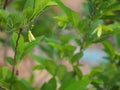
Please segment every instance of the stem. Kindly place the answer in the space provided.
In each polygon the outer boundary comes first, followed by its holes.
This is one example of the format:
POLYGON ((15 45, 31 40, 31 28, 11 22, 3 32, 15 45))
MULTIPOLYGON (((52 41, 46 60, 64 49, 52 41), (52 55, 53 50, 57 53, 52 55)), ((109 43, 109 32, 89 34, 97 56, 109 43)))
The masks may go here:
MULTIPOLYGON (((86 41, 88 37, 87 36, 88 32, 86 33, 85 34, 82 39, 82 43, 80 48, 80 52, 78 53, 83 52, 85 44, 85 40, 86 41)), ((87 27, 90 28, 91 27, 92 21, 96 11, 96 5, 95 5, 93 10, 89 21, 88 22, 87 27)), ((76 67, 79 68, 79 59, 76 63, 76 67)), ((75 72, 75 66, 73 64, 73 68, 75 72)), ((77 74, 77 73, 75 74, 79 77, 77 74)))
POLYGON ((3 9, 5 10, 8 3, 8 0, 4 0, 3 9))
POLYGON ((10 86, 10 90, 12 90, 12 83, 15 72, 16 68, 15 69, 16 63, 17 58, 16 60, 17 54, 17 50, 19 42, 20 36, 22 32, 22 28, 20 28, 18 34, 17 40, 16 41, 15 52, 13 62, 12 70, 11 81, 12 79, 10 86))

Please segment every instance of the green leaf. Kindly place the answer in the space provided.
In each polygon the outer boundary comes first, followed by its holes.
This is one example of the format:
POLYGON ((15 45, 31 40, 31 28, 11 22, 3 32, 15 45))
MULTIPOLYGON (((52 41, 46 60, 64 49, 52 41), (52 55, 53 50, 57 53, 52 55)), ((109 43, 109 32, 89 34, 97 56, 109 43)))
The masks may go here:
POLYGON ((30 85, 24 80, 17 80, 15 81, 14 81, 13 85, 12 90, 22 90, 20 89, 25 90, 34 90, 30 87, 32 86, 28 86, 30 85))
POLYGON ((34 4, 35 0, 26 0, 24 7, 24 9, 29 9, 27 8, 31 9, 29 8, 34 8, 34 4))
POLYGON ((27 90, 34 90, 30 84, 29 85, 29 81, 28 83, 25 79, 20 79, 19 81, 25 86, 27 90))
POLYGON ((55 78, 54 77, 50 79, 48 83, 46 83, 42 86, 40 90, 56 90, 57 86, 57 83, 55 78))
POLYGON ((11 65, 15 64, 14 63, 14 61, 12 57, 6 57, 6 61, 11 65))
POLYGON ((9 81, 11 77, 11 73, 10 69, 6 67, 2 67, 1 69, 0 67, 0 80, 9 81))
POLYGON ((5 90, 9 90, 9 84, 7 82, 0 80, 0 90, 5 90), (2 88, 3 89, 1 89, 1 88, 2 88))
POLYGON ((120 10, 120 4, 116 2, 116 3, 113 4, 108 7, 107 10, 111 11, 115 11, 120 10))
POLYGON ((45 64, 45 61, 49 59, 44 58, 44 57, 33 54, 30 54, 30 57, 35 60, 39 63, 41 64, 45 64))
POLYGON ((50 60, 46 60, 45 62, 45 66, 46 70, 54 76, 56 74, 57 66, 57 65, 54 61, 50 60))
POLYGON ((120 49, 120 34, 118 33, 119 34, 115 34, 114 37, 115 42, 118 48, 119 47, 120 49))
POLYGON ((60 88, 60 90, 86 90, 86 89, 88 85, 89 83, 90 85, 91 80, 77 80, 73 78, 70 78, 68 81, 64 82, 60 88))
POLYGON ((92 82, 94 84, 99 84, 97 85, 101 84, 104 84, 104 81, 100 79, 93 79, 92 82))
POLYGON ((59 0, 54 0, 58 5, 66 14, 69 20, 73 25, 73 26, 77 27, 80 21, 80 15, 76 12, 67 7, 59 0))
POLYGON ((68 44, 61 45, 56 43, 49 42, 48 44, 53 47, 58 49, 60 51, 61 57, 66 56, 71 56, 69 55, 73 54, 74 50, 75 52, 76 47, 68 44))
POLYGON ((88 85, 91 81, 89 80, 75 80, 74 82, 65 88, 65 90, 86 90, 86 89, 88 85))
POLYGON ((31 52, 32 50, 35 46, 39 44, 40 40, 43 39, 44 36, 40 36, 42 37, 35 38, 37 39, 31 42, 25 43, 25 46, 21 56, 21 59, 25 57, 29 52, 30 54, 30 50, 31 52))
POLYGON ((16 30, 17 32, 22 24, 23 26, 23 20, 24 20, 21 13, 17 12, 13 12, 10 14, 9 15, 7 18, 7 25, 8 25, 10 29, 9 28, 10 31, 8 32, 12 31, 12 29, 16 30))
POLYGON ((108 54, 111 56, 113 56, 115 53, 116 52, 114 47, 111 43, 111 42, 107 40, 103 42, 104 48, 104 49, 107 53, 108 54))
POLYGON ((25 22, 23 23, 27 24, 29 20, 32 16, 34 12, 34 10, 35 0, 26 0, 23 11, 23 16, 27 19, 23 21, 25 22))
POLYGON ((6 19, 7 19, 8 15, 9 17, 9 12, 6 10, 4 10, 0 9, 0 19, 3 19, 1 18, 6 19))
POLYGON ((102 69, 93 69, 89 75, 90 80, 91 78, 96 76, 100 74, 101 73, 103 73, 102 69))
POLYGON ((61 81, 67 72, 67 70, 66 66, 62 65, 58 65, 60 66, 57 66, 57 70, 56 75, 61 81))
MULTIPOLYGON (((18 62, 21 58, 21 54, 25 51, 24 48, 25 47, 24 38, 21 34, 18 42, 17 55, 17 64, 18 62)), ((14 51, 15 49, 16 43, 17 37, 18 39, 18 34, 17 33, 13 33, 12 38, 11 44, 13 49, 14 51)))
POLYGON ((42 64, 34 66, 33 67, 32 69, 35 70, 41 70, 45 69, 45 66, 42 64))
POLYGON ((30 21, 35 19, 37 17, 43 12, 45 8, 49 6, 56 5, 56 3, 55 3, 51 0, 35 0, 35 5, 34 12, 31 18, 30 17, 30 21))
POLYGON ((103 15, 105 16, 101 17, 101 19, 108 20, 120 20, 120 19, 119 15, 103 15))
POLYGON ((82 72, 78 66, 75 66, 74 69, 79 79, 81 79, 83 75, 82 72))
POLYGON ((83 55, 83 52, 78 52, 80 53, 76 53, 76 54, 72 56, 71 61, 73 63, 74 63, 80 60, 80 59, 83 55))

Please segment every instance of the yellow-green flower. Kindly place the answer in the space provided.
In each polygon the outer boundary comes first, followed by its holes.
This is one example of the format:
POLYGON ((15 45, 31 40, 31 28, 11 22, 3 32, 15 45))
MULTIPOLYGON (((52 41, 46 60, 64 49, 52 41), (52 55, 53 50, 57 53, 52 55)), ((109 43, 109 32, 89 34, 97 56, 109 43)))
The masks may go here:
POLYGON ((102 34, 102 25, 100 23, 97 28, 94 30, 92 34, 97 33, 97 35, 99 38, 102 34))
POLYGON ((30 42, 34 40, 35 40, 35 38, 30 30, 29 32, 28 30, 28 38, 30 42))

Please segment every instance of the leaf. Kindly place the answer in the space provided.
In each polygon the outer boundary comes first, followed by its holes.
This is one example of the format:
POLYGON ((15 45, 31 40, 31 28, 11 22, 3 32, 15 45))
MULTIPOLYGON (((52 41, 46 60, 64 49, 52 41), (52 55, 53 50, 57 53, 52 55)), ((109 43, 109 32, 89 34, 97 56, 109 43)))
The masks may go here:
POLYGON ((35 38, 37 39, 31 42, 25 43, 25 46, 21 56, 21 59, 25 57, 29 52, 30 54, 30 52, 35 46, 39 44, 40 40, 44 38, 44 36, 39 36, 41 37, 35 38))
POLYGON ((6 57, 6 61, 11 65, 15 64, 14 63, 14 61, 12 57, 6 57))
POLYGON ((56 74, 57 66, 57 65, 54 61, 50 60, 46 60, 45 62, 45 66, 46 70, 54 76, 56 74))
POLYGON ((34 8, 34 4, 35 0, 26 0, 24 7, 24 9, 29 9, 27 8, 31 9, 29 8, 34 8))
POLYGON ((31 18, 30 17, 30 21, 34 19, 40 15, 41 15, 42 11, 43 12, 45 8, 49 6, 56 5, 56 3, 55 3, 51 0, 35 0, 35 6, 33 14, 31 18))
POLYGON ((103 73, 102 69, 93 69, 89 75, 90 80, 91 78, 96 76, 100 74, 101 73, 103 73))
POLYGON ((45 64, 45 61, 49 59, 44 58, 44 57, 33 54, 30 54, 30 57, 35 60, 39 63, 41 64, 45 64))
POLYGON ((13 30, 10 29, 15 29, 16 31, 19 30, 20 26, 23 25, 23 20, 24 20, 21 13, 17 12, 13 12, 10 14, 9 15, 7 18, 7 25, 9 26, 10 30, 9 32, 13 30))
POLYGON ((66 14, 69 20, 73 25, 73 26, 77 27, 80 21, 80 15, 76 12, 67 7, 59 0, 52 0, 55 1, 58 5, 66 14))
POLYGON ((103 15, 105 16, 101 17, 101 19, 108 20, 120 20, 120 19, 119 15, 103 15))
POLYGON ((13 85, 12 90, 22 90, 20 89, 25 90, 34 90, 30 87, 32 86, 28 86, 30 85, 24 80, 17 80, 15 81, 14 81, 13 85))
POLYGON ((70 73, 66 76, 69 76, 70 75, 70 77, 69 77, 66 79, 65 77, 65 82, 63 78, 63 82, 61 84, 61 88, 60 86, 59 90, 65 90, 66 88, 67 87, 75 81, 76 80, 72 77, 71 76, 70 73))
POLYGON ((76 53, 76 54, 72 56, 71 61, 73 63, 74 63, 80 60, 80 59, 83 55, 83 52, 78 52, 80 53, 76 53))
POLYGON ((61 45, 56 43, 49 42, 48 44, 53 47, 59 50, 60 52, 61 57, 65 56, 69 56, 75 51, 76 47, 68 44, 61 45))
POLYGON ((25 17, 24 22, 24 24, 27 24, 29 20, 32 16, 34 12, 34 10, 35 0, 27 0, 23 3, 25 3, 23 11, 23 16, 25 17), (26 20, 25 21, 25 19, 26 19, 26 20))
POLYGON ((73 78, 70 78, 69 80, 62 84, 62 87, 61 85, 60 90, 86 90, 86 89, 88 85, 89 83, 90 85, 91 80, 77 80, 73 78))
POLYGON ((100 79, 93 79, 92 82, 94 84, 99 84, 97 85, 101 84, 104 84, 104 81, 100 79))
MULTIPOLYGON (((24 38, 21 34, 18 42, 17 53, 17 58, 16 56, 17 60, 17 64, 21 58, 21 54, 25 51, 24 49, 25 47, 24 38)), ((17 33, 13 33, 11 43, 13 50, 15 50, 16 43, 17 37, 18 39, 18 34, 17 33)))
POLYGON ((0 9, 0 19, 3 19, 1 18, 6 19, 7 19, 8 15, 9 17, 9 12, 6 10, 4 10, 0 9))
POLYGON ((30 84, 29 85, 29 81, 28 83, 25 79, 20 79, 19 81, 25 86, 27 90, 34 90, 30 84))
POLYGON ((108 7, 107 10, 111 11, 115 11, 120 10, 120 4, 117 2, 113 4, 108 7))
POLYGON ((57 86, 57 83, 55 78, 54 77, 50 79, 48 83, 46 83, 42 86, 40 90, 56 90, 57 86))
POLYGON ((66 66, 62 65, 58 65, 60 66, 57 66, 57 70, 56 75, 61 81, 67 72, 67 70, 66 66))
POLYGON ((9 84, 7 82, 0 80, 0 90, 5 90, 9 90, 9 84), (3 89, 1 89, 1 88, 2 88, 3 89))
POLYGON ((91 81, 89 80, 79 80, 77 81, 78 80, 75 81, 67 87, 66 86, 65 90, 86 90, 86 89, 88 85, 91 81))
POLYGON ((113 56, 115 53, 116 52, 114 46, 110 43, 111 42, 107 40, 103 42, 104 47, 104 51, 111 56, 113 56))
POLYGON ((81 69, 77 67, 79 66, 75 66, 74 69, 79 79, 83 79, 82 78, 83 75, 81 70, 79 70, 81 69))
POLYGON ((31 69, 36 70, 41 70, 45 69, 45 66, 41 64, 42 65, 37 65, 33 66, 33 68, 31 69))
POLYGON ((0 67, 0 80, 9 81, 11 78, 11 73, 10 69, 6 67, 2 67, 1 69, 0 67))
POLYGON ((119 47, 120 49, 120 34, 118 33, 119 34, 115 34, 114 37, 115 42, 118 48, 119 47))

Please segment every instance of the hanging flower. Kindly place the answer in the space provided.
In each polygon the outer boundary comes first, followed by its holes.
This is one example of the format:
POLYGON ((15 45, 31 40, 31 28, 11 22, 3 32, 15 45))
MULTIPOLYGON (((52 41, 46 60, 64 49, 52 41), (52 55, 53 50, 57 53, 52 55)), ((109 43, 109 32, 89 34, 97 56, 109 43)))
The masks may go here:
POLYGON ((102 33, 102 25, 100 23, 97 28, 94 30, 92 34, 97 33, 97 36, 100 37, 101 37, 102 33))
POLYGON ((35 38, 30 30, 28 32, 28 38, 30 42, 34 40, 35 40, 35 38))

